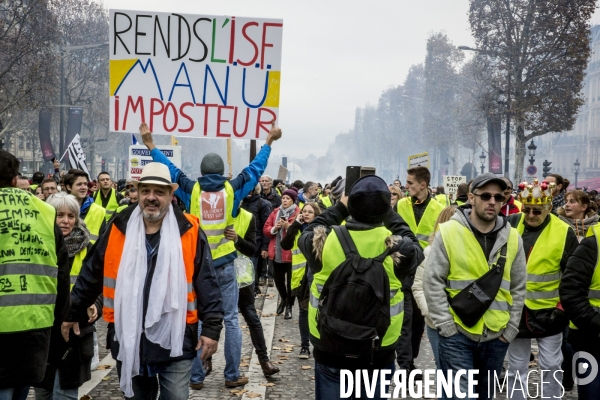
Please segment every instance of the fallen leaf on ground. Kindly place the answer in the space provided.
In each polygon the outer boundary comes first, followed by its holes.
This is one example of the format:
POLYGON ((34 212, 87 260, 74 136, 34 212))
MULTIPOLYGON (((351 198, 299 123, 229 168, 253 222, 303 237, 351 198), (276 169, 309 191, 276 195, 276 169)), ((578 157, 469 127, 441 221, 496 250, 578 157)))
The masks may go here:
POLYGON ((313 376, 312 375, 311 380, 315 380, 315 377, 313 376))
POLYGON ((301 366, 301 369, 306 370, 312 369, 312 367, 310 366, 301 366))
POLYGON ((234 389, 229 392, 237 396, 240 396, 249 391, 246 389, 234 389))
POLYGON ((262 395, 257 393, 251 392, 246 395, 246 396, 250 398, 253 398, 262 397, 262 395))
POLYGON ((110 365, 100 365, 95 369, 100 370, 104 370, 112 368, 110 365))
POLYGON ((249 326, 245 325, 240 327, 243 329, 249 328, 247 327, 249 326))
POLYGON ((111 377, 109 376, 107 376, 102 379, 102 380, 106 381, 111 379, 111 377))
POLYGON ((281 350, 281 348, 279 347, 272 347, 273 350, 281 350))
POLYGON ((91 400, 92 398, 92 397, 86 394, 86 395, 83 396, 79 399, 82 400, 91 400))
POLYGON ((238 365, 241 367, 247 367, 250 365, 246 362, 243 362, 238 365))
POLYGON ((285 347, 294 347, 297 345, 291 344, 286 344, 285 347))
POLYGON ((260 386, 271 387, 275 386, 275 384, 271 382, 264 382, 266 383, 261 383, 259 384, 260 386))
POLYGON ((280 338, 279 341, 282 342, 291 342, 289 341, 291 340, 287 339, 280 338))

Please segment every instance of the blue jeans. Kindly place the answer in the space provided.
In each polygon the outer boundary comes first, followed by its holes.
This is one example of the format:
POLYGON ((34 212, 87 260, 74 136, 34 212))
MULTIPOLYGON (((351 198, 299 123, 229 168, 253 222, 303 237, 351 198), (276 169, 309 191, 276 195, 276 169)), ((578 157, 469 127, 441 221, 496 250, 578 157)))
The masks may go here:
POLYGON ((60 384, 59 374, 58 369, 55 373, 54 385, 52 390, 47 390, 43 388, 34 388, 36 400, 51 400, 55 399, 60 400, 64 399, 71 400, 77 400, 79 397, 77 388, 73 389, 61 389, 60 384))
MULTIPOLYGON (((242 333, 239 325, 238 314, 238 305, 239 291, 233 262, 215 268, 218 281, 221 293, 224 312, 225 338, 225 345, 224 350, 226 363, 224 374, 226 381, 234 381, 238 380, 240 376, 239 365, 241 360, 242 342, 242 333)), ((198 350, 198 356, 194 358, 192 369, 191 383, 202 383, 206 375, 199 358, 203 349, 198 350)), ((199 336, 201 332, 201 324, 199 324, 199 336)))
MULTIPOLYGON (((486 342, 476 342, 471 340, 461 333, 457 333, 450 337, 446 337, 440 336, 439 347, 439 357, 442 371, 453 370, 453 378, 458 370, 479 369, 479 374, 475 377, 478 382, 475 388, 475 392, 479 394, 479 399, 488 399, 488 372, 489 370, 493 385, 493 372, 500 376, 503 363, 509 344, 501 341, 497 339, 486 342)), ((462 375, 460 382, 460 389, 464 394, 468 393, 468 386, 467 375, 462 375)), ((456 396, 456 389, 454 389, 452 394, 456 396)), ((493 390, 490 390, 490 394, 493 395, 493 390)), ((459 397, 447 397, 450 399, 459 397)))
MULTIPOLYGON (((315 400, 328 400, 339 399, 341 398, 340 387, 340 369, 328 367, 315 361, 315 400)), ((378 377, 373 397, 367 397, 364 384, 361 387, 361 395, 360 399, 381 399, 380 394, 380 381, 378 377)), ((395 363, 392 363, 383 369, 390 369, 392 374, 386 377, 392 381, 395 370, 395 363)), ((389 385, 384 390, 389 391, 389 385)), ((358 399, 358 397, 354 397, 352 398, 358 399)), ((354 396, 356 395, 353 391, 354 396)))
POLYGON ((426 328, 427 332, 427 336, 428 336, 434 357, 435 364, 437 369, 441 369, 441 366, 439 356, 439 346, 440 336, 438 331, 428 326, 426 328))
POLYGON ((6 388, 0 389, 0 400, 24 400, 27 398, 29 390, 29 386, 24 387, 6 388))
MULTIPOLYGON (((134 394, 133 400, 155 400, 158 394, 160 385, 160 396, 161 400, 186 400, 189 396, 189 390, 188 386, 190 378, 192 360, 191 359, 165 363, 158 370, 157 375, 148 377, 140 376, 136 376, 132 379, 132 383, 134 394)), ((117 360, 117 370, 120 378, 121 362, 117 360)))

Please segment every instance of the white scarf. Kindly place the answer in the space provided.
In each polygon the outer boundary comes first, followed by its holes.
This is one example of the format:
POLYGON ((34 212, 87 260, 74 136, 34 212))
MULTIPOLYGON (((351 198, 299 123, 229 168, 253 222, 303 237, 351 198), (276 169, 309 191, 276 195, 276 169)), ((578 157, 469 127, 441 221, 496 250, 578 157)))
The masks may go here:
MULTIPOLYGON (((160 232, 160 241, 156 265, 151 284, 151 293, 149 297, 145 321, 145 333, 148 340, 170 350, 170 357, 181 356, 186 323, 187 301, 187 284, 179 230, 173 208, 170 204, 167 213, 163 220, 160 232)), ((143 305, 143 292, 147 271, 147 254, 145 228, 141 208, 137 207, 131 216, 127 225, 125 243, 118 271, 115 293, 114 309, 115 325, 115 336, 121 347, 117 359, 122 362, 120 385, 126 397, 133 397, 132 378, 140 373, 140 344, 142 331, 143 305)))

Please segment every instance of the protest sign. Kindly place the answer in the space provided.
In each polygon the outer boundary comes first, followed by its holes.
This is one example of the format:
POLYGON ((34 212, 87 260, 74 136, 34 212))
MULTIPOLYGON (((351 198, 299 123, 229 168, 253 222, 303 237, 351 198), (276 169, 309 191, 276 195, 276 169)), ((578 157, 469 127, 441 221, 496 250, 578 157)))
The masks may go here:
MULTIPOLYGON (((129 148, 129 166, 127 174, 127 179, 132 179, 139 180, 142 172, 142 168, 147 164, 153 161, 148 148, 144 145, 131 145, 129 148)), ((156 148, 160 151, 175 165, 181 169, 181 146, 163 145, 157 145, 156 148)))
POLYGON ((423 153, 416 154, 408 157, 408 169, 413 168, 418 166, 422 166, 428 168, 429 170, 430 166, 429 157, 428 151, 423 153))
POLYGON ((456 193, 458 185, 462 183, 466 183, 468 181, 467 180, 466 176, 444 176, 444 190, 446 195, 448 195, 456 193))
POLYGON ((283 22, 279 19, 272 19, 166 13, 144 11, 110 10, 110 129, 116 132, 137 132, 141 122, 146 122, 153 133, 192 137, 244 139, 266 139, 272 120, 278 117, 283 22))
POLYGON ((280 165, 279 168, 278 175, 277 179, 281 180, 285 182, 287 181, 288 171, 288 169, 282 165, 280 165))

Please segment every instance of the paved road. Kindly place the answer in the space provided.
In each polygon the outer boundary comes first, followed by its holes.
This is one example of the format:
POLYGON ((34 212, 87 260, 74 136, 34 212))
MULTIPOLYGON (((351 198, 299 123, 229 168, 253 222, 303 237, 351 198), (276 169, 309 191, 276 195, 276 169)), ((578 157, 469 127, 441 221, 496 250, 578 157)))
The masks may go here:
MULTIPOLYGON (((252 346, 247 326, 241 315, 239 316, 243 334, 243 346, 241 371, 250 378, 250 384, 245 387, 234 389, 225 388, 222 371, 224 367, 223 343, 220 343, 218 352, 213 357, 213 372, 206 378, 202 391, 190 390, 190 399, 249 399, 253 398, 275 400, 286 399, 314 399, 314 359, 302 360, 296 358, 300 348, 300 337, 298 327, 298 309, 296 304, 293 310, 293 319, 284 321, 283 316, 275 316, 277 297, 275 288, 262 287, 263 292, 267 289, 267 293, 256 298, 256 306, 260 313, 270 354, 271 360, 277 363, 282 372, 268 379, 263 376, 252 346)), ((100 349, 101 369, 93 373, 93 380, 80 389, 80 397, 87 393, 93 400, 115 400, 123 398, 119 386, 114 362, 104 347, 106 335, 106 325, 102 320, 98 325, 100 349)), ((422 340, 420 353, 415 365, 421 369, 434 369, 435 365, 429 341, 426 336, 422 340)), ((577 400, 576 387, 573 391, 567 392, 563 399, 568 400, 577 400)), ((530 394, 535 394, 535 382, 530 382, 530 394)), ((535 361, 529 368, 537 368, 535 361)), ((497 398, 504 399, 505 395, 500 394, 497 398)), ((538 351, 534 344, 534 354, 538 351)), ((33 399, 33 391, 29 397, 33 399)))

